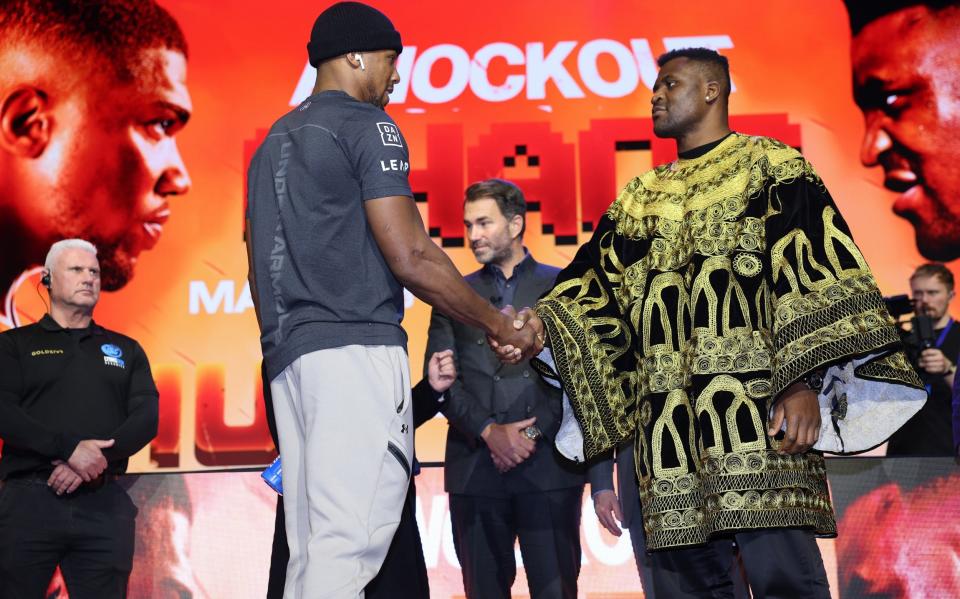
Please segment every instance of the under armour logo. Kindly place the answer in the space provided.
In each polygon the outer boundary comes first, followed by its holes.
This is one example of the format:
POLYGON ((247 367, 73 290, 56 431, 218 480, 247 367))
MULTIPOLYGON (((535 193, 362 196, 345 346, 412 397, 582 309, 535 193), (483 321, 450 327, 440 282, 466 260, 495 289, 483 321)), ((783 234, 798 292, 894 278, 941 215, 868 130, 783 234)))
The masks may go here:
POLYGON ((401 432, 405 434, 407 431, 408 427, 406 424, 402 424, 401 427, 401 432))

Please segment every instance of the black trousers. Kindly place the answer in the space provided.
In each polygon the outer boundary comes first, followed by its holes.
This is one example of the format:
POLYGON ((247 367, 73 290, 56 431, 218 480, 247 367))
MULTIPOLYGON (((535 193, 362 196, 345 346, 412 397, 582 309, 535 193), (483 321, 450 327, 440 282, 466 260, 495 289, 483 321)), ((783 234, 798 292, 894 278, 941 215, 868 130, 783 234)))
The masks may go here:
POLYGON ((0 599, 42 599, 53 574, 59 563, 71 599, 120 599, 126 596, 127 584, 133 563, 136 508, 124 489, 116 482, 108 482, 94 491, 83 487, 70 495, 58 496, 47 486, 44 478, 9 479, 0 489, 0 599))
POLYGON ((282 599, 284 591, 286 571, 289 558, 289 551, 285 529, 285 520, 282 496, 278 495, 275 522, 275 526, 272 547, 266 599, 282 599))
POLYGON ((454 494, 450 494, 450 509, 454 546, 461 565, 466 596, 470 599, 498 599, 511 597, 511 590, 516 574, 514 543, 518 539, 532 599, 576 599, 581 559, 579 530, 581 518, 583 486, 572 488, 515 495, 504 499, 454 494))
MULTIPOLYGON (((797 529, 765 529, 734 534, 752 594, 754 599, 830 599, 829 586, 821 555, 812 531, 797 529)), ((715 542, 707 545, 651 553, 654 596, 675 598, 734 599, 736 584, 731 577, 733 553, 726 547, 715 542)))
POLYGON ((377 575, 365 586, 365 599, 430 599, 429 583, 421 539, 416 521, 415 511, 416 491, 412 479, 411 481, 398 528, 394 536, 383 564, 377 575))

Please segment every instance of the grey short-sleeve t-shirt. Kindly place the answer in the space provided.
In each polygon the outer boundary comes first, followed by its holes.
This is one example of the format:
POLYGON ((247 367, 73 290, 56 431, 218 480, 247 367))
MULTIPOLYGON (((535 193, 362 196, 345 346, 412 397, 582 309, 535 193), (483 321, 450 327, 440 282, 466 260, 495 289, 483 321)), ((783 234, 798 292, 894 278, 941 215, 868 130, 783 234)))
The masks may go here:
POLYGON ((355 344, 406 346, 406 336, 400 324, 403 314, 403 289, 387 266, 369 228, 363 202, 388 196, 413 196, 409 184, 409 153, 400 129, 384 111, 336 90, 315 94, 276 122, 252 159, 248 174, 248 205, 247 210, 261 323, 261 344, 270 380, 297 358, 312 351, 355 344))

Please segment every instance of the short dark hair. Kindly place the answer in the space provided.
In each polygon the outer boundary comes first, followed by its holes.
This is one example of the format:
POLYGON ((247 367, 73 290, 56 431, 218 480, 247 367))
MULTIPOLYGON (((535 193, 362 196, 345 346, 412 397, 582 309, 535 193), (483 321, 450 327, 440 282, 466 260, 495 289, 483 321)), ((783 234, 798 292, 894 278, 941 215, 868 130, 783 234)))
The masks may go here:
POLYGON ((188 52, 186 40, 177 22, 167 10, 157 4, 155 0, 3 0, 0 4, 0 47, 12 47, 33 42, 78 62, 86 62, 92 56, 113 65, 119 81, 131 81, 135 79, 140 51, 161 48, 179 51, 187 58, 188 52))
POLYGON ((525 216, 527 209, 526 201, 522 191, 518 186, 507 180, 494 178, 472 183, 465 192, 465 203, 485 198, 493 198, 496 202, 500 211, 508 221, 518 215, 522 217, 523 223, 520 236, 525 232, 526 222, 525 216))
POLYGON ((698 64, 709 79, 718 81, 721 86, 721 93, 724 98, 728 98, 732 88, 730 76, 728 59, 714 50, 700 47, 694 48, 684 48, 672 50, 659 56, 657 63, 660 68, 672 60, 679 58, 685 58, 698 64))
POLYGON ((916 6, 924 6, 934 12, 953 7, 960 7, 960 1, 956 0, 872 0, 868 1, 860 0, 845 0, 849 18, 852 36, 856 36, 864 27, 875 20, 904 9, 916 6))
POLYGON ((928 278, 935 277, 941 280, 946 286, 948 291, 953 291, 955 283, 953 274, 943 263, 927 263, 918 267, 913 273, 910 278, 910 282, 917 278, 928 278))

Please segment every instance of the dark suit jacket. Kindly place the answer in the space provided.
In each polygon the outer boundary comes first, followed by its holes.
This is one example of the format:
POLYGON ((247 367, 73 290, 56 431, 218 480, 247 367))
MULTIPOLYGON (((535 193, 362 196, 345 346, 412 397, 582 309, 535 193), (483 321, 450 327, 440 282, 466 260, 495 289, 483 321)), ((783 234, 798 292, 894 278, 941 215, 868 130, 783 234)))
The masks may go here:
POLYGON ((425 422, 433 417, 438 413, 442 404, 439 400, 441 395, 436 394, 430 386, 425 372, 424 378, 412 389, 412 403, 414 427, 417 428, 425 422))
POLYGON ((601 490, 614 490, 613 481, 614 459, 617 467, 617 487, 616 491, 624 519, 621 523, 623 527, 629 527, 635 517, 640 517, 639 489, 636 475, 633 439, 619 445, 614 451, 616 455, 609 455, 605 458, 591 463, 588 469, 587 476, 591 487, 590 491, 592 496, 601 490))
MULTIPOLYGON (((526 362, 516 365, 502 365, 489 347, 484 331, 457 322, 434 310, 431 317, 426 357, 437 351, 453 348, 459 378, 446 393, 447 399, 440 407, 451 425, 447 437, 445 461, 445 490, 450 493, 495 497, 503 497, 513 494, 567 488, 584 484, 584 469, 562 458, 553 447, 553 439, 559 427, 562 411, 560 391, 545 383, 526 362), (537 424, 544 436, 537 443, 537 450, 529 459, 503 475, 498 472, 480 435, 485 424, 491 420, 501 424, 523 420, 533 416, 537 417, 537 424)), ((531 258, 516 274, 517 284, 514 301, 515 307, 533 306, 542 293, 552 286, 559 269, 537 263, 531 258)), ((497 294, 494 277, 483 269, 464 278, 482 297, 489 298, 497 294)))

